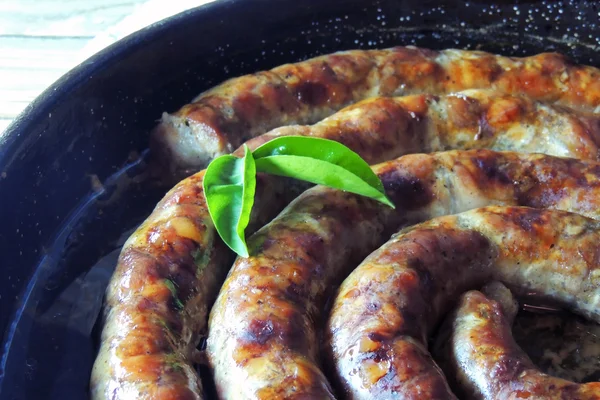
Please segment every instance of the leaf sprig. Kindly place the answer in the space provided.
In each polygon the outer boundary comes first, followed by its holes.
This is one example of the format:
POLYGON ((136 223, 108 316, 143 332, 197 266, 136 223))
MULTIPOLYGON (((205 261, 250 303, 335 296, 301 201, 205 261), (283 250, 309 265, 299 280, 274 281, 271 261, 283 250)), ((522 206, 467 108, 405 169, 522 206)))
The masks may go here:
POLYGON ((254 199, 256 184, 256 173, 260 172, 294 178, 346 191, 368 197, 394 208, 393 204, 387 197, 380 179, 373 172, 369 166, 359 155, 340 143, 326 139, 297 136, 288 136, 274 139, 262 145, 252 152, 244 145, 244 157, 240 158, 230 155, 219 156, 208 165, 204 176, 203 185, 209 212, 218 233, 223 240, 234 252, 243 257, 249 256, 245 238, 245 230, 249 222, 254 199))

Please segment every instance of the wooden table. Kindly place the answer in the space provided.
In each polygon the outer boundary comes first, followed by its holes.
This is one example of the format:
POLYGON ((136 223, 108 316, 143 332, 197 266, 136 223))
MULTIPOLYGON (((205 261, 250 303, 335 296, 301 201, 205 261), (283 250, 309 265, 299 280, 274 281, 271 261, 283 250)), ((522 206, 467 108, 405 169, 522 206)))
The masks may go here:
POLYGON ((0 0, 0 135, 19 112, 47 87, 69 70, 93 54, 123 37, 152 23, 185 10, 213 0, 0 0))

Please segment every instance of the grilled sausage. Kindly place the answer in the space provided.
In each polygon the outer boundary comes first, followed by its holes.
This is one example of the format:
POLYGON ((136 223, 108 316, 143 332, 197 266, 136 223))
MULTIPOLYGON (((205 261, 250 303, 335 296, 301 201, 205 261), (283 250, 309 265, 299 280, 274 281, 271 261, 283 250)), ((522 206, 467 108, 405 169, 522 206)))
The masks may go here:
MULTIPOLYGON (((600 382, 578 384, 542 373, 517 344, 512 336, 511 327, 516 311, 512 305, 514 300, 508 288, 501 286, 492 288, 486 287, 481 291, 470 291, 462 296, 458 307, 451 317, 450 338, 448 343, 450 368, 446 369, 448 376, 455 376, 466 399, 536 399, 553 400, 574 399, 583 400, 600 399, 600 382)), ((597 264, 586 267, 583 271, 591 271, 594 277, 597 264)), ((593 252, 597 249, 586 249, 593 252)))
MULTIPOLYGON (((205 325, 207 309, 232 260, 230 252, 218 241, 214 241, 215 232, 208 215, 202 191, 202 172, 180 183, 169 193, 141 228, 132 237, 123 250, 117 270, 109 287, 106 319, 101 348, 92 376, 92 392, 96 398, 118 398, 129 393, 142 397, 160 389, 147 384, 161 380, 161 392, 198 393, 200 385, 191 365, 193 350, 205 325), (207 264, 194 276, 194 261, 191 255, 207 264), (173 289, 177 290, 178 301, 173 295, 173 289)), ((500 150, 519 148, 525 151, 541 151, 553 154, 595 159, 599 156, 596 142, 600 129, 596 116, 556 107, 548 107, 519 96, 499 95, 483 90, 472 90, 457 95, 437 97, 426 95, 409 96, 402 98, 377 98, 352 106, 313 126, 284 127, 250 141, 248 145, 253 148, 275 137, 293 134, 325 138, 342 142, 357 152, 369 163, 381 162, 409 152, 439 150, 458 147, 489 147, 500 150)), ((262 176, 255 211, 262 221, 269 221, 298 191, 285 189, 281 178, 262 176)))
POLYGON ((153 132, 151 148, 174 169, 197 171, 215 157, 232 151, 245 141, 279 126, 297 124, 310 124, 322 119, 348 105, 363 99, 378 96, 394 96, 419 93, 441 94, 474 88, 491 88, 502 93, 523 94, 535 99, 559 104, 590 112, 600 112, 600 72, 595 68, 573 64, 559 54, 547 53, 525 58, 509 58, 476 51, 452 50, 435 51, 410 47, 397 47, 385 50, 358 50, 339 52, 229 80, 201 94, 174 114, 164 114, 162 121, 153 132))
MULTIPOLYGON (((600 222, 569 212, 518 207, 503 207, 491 206, 452 216, 441 217, 402 231, 369 257, 344 281, 334 302, 328 327, 335 368, 348 399, 388 399, 400 397, 406 399, 444 399, 453 398, 443 375, 427 350, 427 338, 451 303, 464 291, 477 287, 490 280, 499 280, 523 292, 540 292, 549 299, 561 302, 579 314, 600 321, 600 276, 598 268, 598 243, 600 239, 600 222)), ((512 371, 502 374, 503 367, 512 368, 504 363, 490 367, 495 372, 486 378, 492 381, 508 379, 512 371)), ((504 393, 509 395, 511 388, 509 384, 504 393)))
MULTIPOLYGON (((181 398, 200 396, 200 382, 192 367, 194 350, 205 327, 208 309, 233 259, 231 254, 215 236, 215 231, 208 214, 202 189, 203 171, 181 182, 162 200, 153 213, 125 244, 118 265, 107 292, 106 315, 100 351, 93 370, 91 389, 94 398, 124 398, 131 396, 142 398, 169 394, 181 398)), ((276 136, 291 135, 301 129, 303 134, 347 143, 368 162, 373 163, 391 158, 415 149, 410 143, 425 131, 428 137, 434 137, 437 129, 443 133, 445 146, 477 134, 467 126, 437 126, 430 128, 420 118, 425 98, 415 97, 395 100, 381 99, 349 110, 311 127, 298 127, 257 138, 248 144, 252 149, 276 136)), ((297 183, 288 188, 280 177, 260 176, 253 217, 255 227, 269 220, 299 192, 297 183)), ((594 146, 581 135, 580 141, 589 145, 588 150, 578 144, 565 146, 576 155, 581 148, 587 154, 594 154, 594 146)), ((515 116, 514 126, 532 123, 527 117, 515 116)), ((491 104, 507 102, 502 98, 484 94, 491 104)), ((471 141, 474 146, 486 145, 495 141, 496 135, 491 140, 471 141)), ((465 119, 479 120, 480 114, 465 114, 465 119)), ((538 128, 533 136, 545 137, 546 131, 538 128)))
MULTIPOLYGON (((117 270, 109 287, 107 302, 107 315, 101 348, 92 379, 92 393, 98 398, 130 393, 142 394, 152 390, 146 383, 156 381, 160 375, 164 386, 170 388, 169 375, 179 385, 199 393, 199 383, 191 366, 193 350, 204 327, 207 308, 232 259, 230 254, 218 241, 214 242, 215 233, 207 212, 202 190, 202 172, 183 181, 164 198, 155 211, 124 247, 117 270), (207 264, 193 278, 194 262, 191 253, 207 264), (140 366, 148 364, 150 358, 156 365, 152 374, 140 366), (178 303, 171 292, 175 287, 178 292, 178 303), (176 309, 185 306, 183 313, 176 309)), ((596 159, 599 153, 595 139, 600 130, 595 116, 543 105, 517 96, 499 95, 483 90, 473 90, 456 95, 439 97, 420 95, 397 98, 377 98, 352 106, 313 126, 282 127, 250 141, 248 145, 253 148, 275 137, 293 134, 325 138, 342 142, 357 152, 369 163, 381 162, 409 152, 438 150, 457 147, 490 147, 501 150, 521 147, 524 151, 542 151, 553 154, 596 159)), ((284 189, 281 178, 261 176, 263 191, 256 203, 255 211, 264 222, 283 207, 297 191, 284 189)))
MULTIPOLYGON (((248 239, 251 257, 237 259, 228 276, 211 311, 207 349, 219 394, 223 399, 264 398, 333 398, 333 391, 320 368, 317 332, 324 318, 325 303, 345 274, 365 256, 388 238, 390 233, 398 228, 436 216, 454 213, 490 204, 524 205, 577 211, 595 218, 599 218, 600 164, 541 155, 472 150, 442 153, 409 155, 374 167, 396 209, 385 207, 371 200, 333 189, 318 187, 307 190, 295 200, 275 219, 248 239)), ((348 347, 337 346, 335 341, 336 357, 341 357, 348 347)), ((335 339, 346 337, 338 333, 334 324, 335 339)), ((359 374, 354 370, 343 369, 342 373, 359 374)), ((352 319, 354 330, 362 321, 352 319)))
MULTIPOLYGON (((202 397, 201 382, 193 367, 196 346, 205 327, 208 310, 233 260, 233 255, 217 237, 208 213, 202 188, 204 170, 181 182, 166 195, 150 216, 124 244, 115 272, 107 289, 101 346, 93 368, 91 380, 91 399, 197 399, 202 397)), ((254 217, 256 224, 264 223, 286 204, 293 189, 286 186, 283 181, 270 179, 270 184, 264 185, 259 176, 257 199, 254 217)))
POLYGON ((360 154, 367 148, 372 156, 366 160, 370 163, 380 162, 411 153, 440 151, 459 148, 469 149, 480 148, 534 152, 584 159, 600 160, 600 115, 588 114, 563 107, 549 106, 522 96, 499 94, 495 91, 474 89, 443 96, 434 96, 426 94, 391 98, 384 97, 369 99, 348 107, 312 126, 284 126, 247 142, 252 147, 257 147, 261 144, 276 137, 294 135, 323 137, 339 141, 360 154))

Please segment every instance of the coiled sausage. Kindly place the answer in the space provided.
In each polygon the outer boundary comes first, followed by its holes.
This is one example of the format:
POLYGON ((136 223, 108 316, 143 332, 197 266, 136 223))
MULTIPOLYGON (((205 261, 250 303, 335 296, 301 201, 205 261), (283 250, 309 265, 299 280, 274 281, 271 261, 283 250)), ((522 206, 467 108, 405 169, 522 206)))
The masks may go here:
MULTIPOLYGON (((94 367, 91 386, 94 398, 119 398, 129 393, 142 397, 159 389, 152 382, 160 382, 163 392, 200 393, 200 383, 192 367, 194 349, 206 324, 208 308, 233 259, 231 253, 217 240, 207 210, 202 189, 203 171, 181 182, 165 196, 153 213, 126 243, 107 293, 106 314, 100 352, 94 367)), ((247 142, 253 148, 277 136, 300 135, 325 138, 346 144, 370 163, 377 163, 414 151, 431 151, 460 147, 472 148, 489 147, 500 150, 518 149, 594 159, 599 156, 596 138, 600 137, 600 124, 597 116, 562 108, 546 106, 519 96, 501 95, 485 90, 473 90, 449 96, 418 95, 396 98, 374 98, 352 106, 312 126, 283 127, 247 142)), ((299 192, 296 184, 286 190, 281 178, 260 176, 253 218, 255 227, 271 218, 299 192)))
POLYGON ((587 400, 600 400, 600 382, 581 384, 550 376, 541 372, 517 344, 512 336, 511 325, 517 310, 511 291, 497 282, 494 286, 486 285, 482 291, 469 291, 463 295, 456 310, 449 318, 448 330, 449 342, 437 345, 446 347, 444 369, 448 377, 455 378, 464 397, 470 399, 505 399, 514 398, 556 400, 570 399, 587 400))
MULTIPOLYGON (((443 399, 454 398, 441 372, 427 350, 427 338, 455 298, 464 292, 491 280, 499 280, 524 293, 534 291, 563 304, 584 316, 600 322, 600 271, 598 267, 598 243, 600 239, 600 222, 579 215, 557 210, 544 210, 522 207, 503 207, 491 206, 452 216, 440 217, 402 231, 370 256, 344 281, 334 302, 327 331, 329 336, 336 371, 347 397, 354 399, 388 399, 400 397, 406 399, 443 399)), ((501 377, 494 374, 487 376, 490 381, 501 377)), ((492 368, 502 369, 503 363, 492 368)))
POLYGON ((560 54, 547 53, 525 58, 509 58, 478 51, 453 50, 433 51, 408 46, 379 50, 352 50, 322 56, 294 64, 286 64, 270 70, 231 79, 201 94, 174 114, 163 114, 162 121, 153 132, 151 148, 174 170, 197 171, 218 155, 229 153, 251 138, 283 125, 314 123, 359 100, 380 96, 395 96, 418 93, 441 94, 474 88, 490 88, 501 93, 522 94, 534 99, 558 104, 589 112, 600 112, 600 72, 595 68, 573 64, 560 54))
MULTIPOLYGON (((333 392, 321 369, 317 331, 324 321, 325 302, 345 275, 369 253, 385 241, 391 233, 400 227, 441 215, 455 213, 490 204, 524 205, 572 210, 598 218, 600 210, 597 206, 600 187, 600 164, 540 155, 473 150, 442 153, 410 155, 373 167, 395 205, 395 210, 358 196, 323 187, 309 189, 292 202, 282 213, 248 240, 251 257, 237 259, 228 276, 211 311, 207 348, 219 395, 225 399, 262 398, 333 398, 333 392)), ((347 332, 357 332, 363 320, 353 319, 354 315, 341 314, 352 320, 352 328, 347 332)), ((345 339, 334 323, 332 330, 337 338, 345 339)), ((342 373, 357 374, 356 368, 342 373)), ((334 354, 339 358, 345 353, 341 351, 334 354)))

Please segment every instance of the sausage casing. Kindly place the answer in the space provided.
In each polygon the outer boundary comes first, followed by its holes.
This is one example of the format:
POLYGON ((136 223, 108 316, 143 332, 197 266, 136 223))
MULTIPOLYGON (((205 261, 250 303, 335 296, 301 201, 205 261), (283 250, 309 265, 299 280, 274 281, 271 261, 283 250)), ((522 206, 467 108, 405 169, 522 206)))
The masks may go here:
MULTIPOLYGON (((490 293, 488 287, 481 291, 469 291, 462 296, 456 310, 449 318, 448 330, 449 336, 448 342, 438 345, 446 347, 444 369, 448 376, 455 378, 465 399, 499 399, 518 398, 556 400, 568 399, 589 400, 600 400, 600 382, 592 382, 585 384, 579 384, 542 373, 517 344, 512 335, 511 327, 515 312, 506 309, 505 304, 509 299, 497 299, 497 290, 490 293)), ((512 297, 507 288, 508 295, 502 297, 512 297)))
POLYGON ((309 189, 296 199, 276 218, 248 240, 252 256, 236 260, 211 312, 207 350, 220 396, 227 399, 258 398, 291 398, 298 397, 333 398, 332 390, 320 368, 318 330, 324 318, 325 302, 341 280, 360 260, 384 241, 396 228, 437 216, 450 214, 490 204, 525 205, 573 210, 599 218, 600 164, 540 155, 473 150, 410 155, 372 167, 383 183, 387 194, 396 206, 396 210, 348 193, 322 187, 309 189))
MULTIPOLYGON (((179 183, 161 201, 150 216, 134 233, 123 246, 116 269, 107 289, 101 346, 92 371, 90 389, 92 399, 197 399, 202 397, 201 382, 193 367, 196 346, 205 327, 209 307, 215 297, 234 256, 218 238, 209 216, 202 188, 203 171, 179 183)), ((254 211, 254 222, 263 223, 286 203, 287 195, 293 191, 280 180, 271 180, 275 184, 263 185, 258 178, 257 207, 254 211)))
POLYGON ((451 395, 444 378, 427 349, 427 338, 454 299, 464 292, 491 280, 498 280, 523 293, 536 291, 584 316, 600 322, 600 275, 597 262, 597 245, 600 238, 600 222, 576 214, 554 210, 542 210, 524 207, 500 207, 494 206, 474 210, 456 215, 437 218, 402 231, 370 256, 344 281, 334 302, 328 327, 335 367, 347 397, 355 399, 377 398, 444 399, 451 395))
POLYGON ((501 93, 522 94, 536 100, 558 104, 589 112, 600 112, 600 72, 595 68, 573 64, 560 54, 546 53, 524 58, 510 58, 477 51, 453 50, 434 51, 412 47, 395 47, 383 50, 354 50, 335 53, 229 80, 201 94, 174 114, 164 114, 162 121, 153 132, 151 148, 175 170, 197 171, 218 155, 231 152, 244 142, 279 126, 314 123, 359 100, 379 96, 395 96, 418 93, 443 94, 474 88, 490 88, 501 93))

